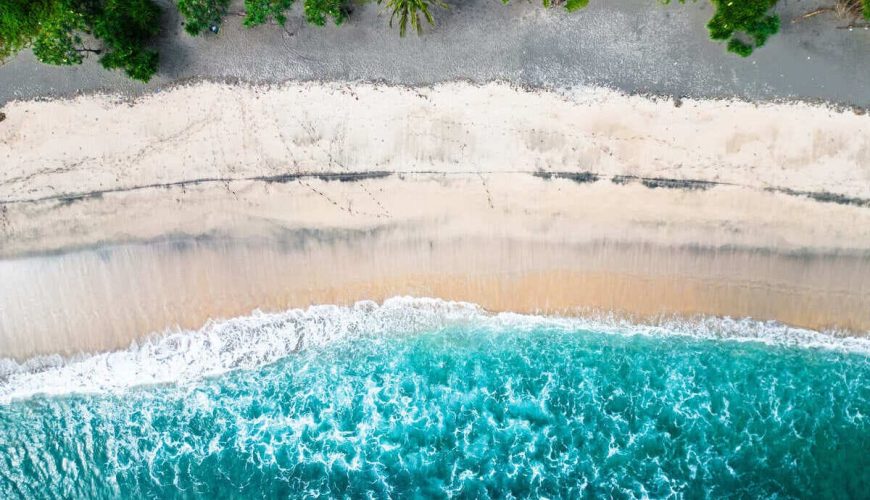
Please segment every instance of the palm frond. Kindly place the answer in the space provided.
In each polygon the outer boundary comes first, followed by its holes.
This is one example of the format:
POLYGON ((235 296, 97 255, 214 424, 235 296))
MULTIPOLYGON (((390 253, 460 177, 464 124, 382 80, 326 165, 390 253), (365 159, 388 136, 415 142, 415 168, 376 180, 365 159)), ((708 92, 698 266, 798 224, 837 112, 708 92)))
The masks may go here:
POLYGON ((435 21, 430 9, 430 4, 442 8, 446 9, 450 7, 442 0, 378 0, 378 3, 385 3, 387 7, 391 12, 389 24, 392 28, 394 21, 398 20, 399 30, 400 36, 404 37, 407 31, 408 25, 420 35, 423 31, 423 23, 420 16, 429 24, 435 26, 435 21))

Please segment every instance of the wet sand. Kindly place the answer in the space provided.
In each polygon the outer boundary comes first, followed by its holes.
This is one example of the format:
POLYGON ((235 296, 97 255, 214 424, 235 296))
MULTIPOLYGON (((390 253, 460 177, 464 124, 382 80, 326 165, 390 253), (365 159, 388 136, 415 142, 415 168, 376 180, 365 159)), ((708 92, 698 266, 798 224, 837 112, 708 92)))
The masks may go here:
POLYGON ((745 317, 864 336, 870 325, 870 119, 817 106, 688 101, 681 106, 592 88, 570 96, 505 87, 455 84, 428 89, 306 84, 259 88, 203 84, 148 97, 133 103, 98 96, 65 101, 11 103, 0 133, 0 357, 24 358, 49 353, 71 354, 121 348, 142 337, 174 328, 197 329, 207 320, 323 303, 345 304, 400 295, 427 296, 478 303, 488 310, 572 315, 613 313, 643 321, 699 315, 745 317), (207 120, 196 109, 220 109, 207 120))
POLYGON ((491 238, 464 238, 434 241, 411 229, 349 235, 287 235, 287 239, 267 241, 193 240, 122 246, 1 262, 0 304, 4 312, 0 327, 4 355, 22 359, 37 354, 111 350, 125 347, 145 333, 174 328, 197 329, 209 319, 231 318, 258 309, 271 312, 315 304, 350 304, 363 299, 381 301, 397 294, 475 302, 492 311, 573 315, 612 313, 648 323, 679 316, 711 315, 773 319, 804 328, 870 330, 870 259, 865 256, 823 255, 786 255, 762 251, 659 246, 603 242, 576 245, 491 238))

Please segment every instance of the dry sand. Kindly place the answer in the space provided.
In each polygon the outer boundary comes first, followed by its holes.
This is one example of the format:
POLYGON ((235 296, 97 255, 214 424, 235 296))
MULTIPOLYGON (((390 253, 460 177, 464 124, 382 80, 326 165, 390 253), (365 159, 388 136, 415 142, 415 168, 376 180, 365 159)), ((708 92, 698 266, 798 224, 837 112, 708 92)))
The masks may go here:
POLYGON ((364 85, 294 84, 269 88, 205 84, 178 88, 129 102, 103 96, 53 101, 8 103, 0 130, 0 322, 0 356, 27 357, 36 354, 114 349, 148 333, 173 327, 196 328, 208 319, 320 303, 342 303, 406 294, 472 301, 490 309, 566 314, 611 311, 647 320, 663 315, 723 315, 775 320, 816 329, 870 330, 870 118, 805 104, 755 104, 724 101, 684 101, 681 106, 594 88, 559 94, 497 85, 446 84, 427 89, 364 85))

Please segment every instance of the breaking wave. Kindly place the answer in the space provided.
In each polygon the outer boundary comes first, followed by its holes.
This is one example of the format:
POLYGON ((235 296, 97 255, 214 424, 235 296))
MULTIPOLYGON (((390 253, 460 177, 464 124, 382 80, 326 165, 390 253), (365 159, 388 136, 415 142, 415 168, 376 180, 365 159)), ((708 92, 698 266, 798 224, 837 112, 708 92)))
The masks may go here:
POLYGON ((48 358, 4 366, 0 411, 0 498, 428 497, 468 497, 861 497, 870 483, 865 454, 870 447, 870 361, 866 340, 834 336, 765 323, 712 319, 644 326, 614 318, 570 319, 487 313, 474 305, 426 299, 397 298, 378 305, 366 301, 350 307, 322 306, 213 323, 196 332, 173 332, 118 352, 67 360, 48 358))
POLYGON ((136 343, 127 350, 68 358, 57 356, 42 356, 19 363, 9 359, 0 359, 0 404, 38 394, 60 395, 74 393, 116 392, 139 385, 192 382, 238 369, 248 370, 267 365, 301 350, 363 335, 374 336, 397 332, 407 335, 453 327, 468 327, 527 331, 542 328, 617 335, 638 335, 658 337, 676 336, 744 342, 749 341, 772 345, 834 350, 870 354, 870 338, 841 336, 786 326, 775 322, 762 322, 749 319, 711 318, 668 320, 653 324, 636 324, 618 316, 606 315, 583 318, 567 318, 506 313, 490 314, 475 304, 427 298, 395 297, 380 304, 363 300, 350 307, 323 305, 277 313, 255 312, 251 315, 208 324, 198 331, 173 331, 136 343))

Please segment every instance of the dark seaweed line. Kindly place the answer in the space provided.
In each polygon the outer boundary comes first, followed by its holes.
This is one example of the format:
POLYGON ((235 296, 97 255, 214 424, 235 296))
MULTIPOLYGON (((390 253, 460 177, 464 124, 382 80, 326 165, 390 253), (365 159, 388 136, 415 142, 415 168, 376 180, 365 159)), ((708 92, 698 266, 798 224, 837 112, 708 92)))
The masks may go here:
POLYGON ((825 192, 819 192, 799 191, 786 188, 766 188, 766 191, 782 193, 793 196, 807 197, 819 202, 840 204, 841 205, 849 205, 861 207, 866 207, 870 208, 870 199, 846 196, 841 194, 825 192))
POLYGON ((461 171, 449 172, 420 170, 422 171, 402 171, 398 172, 384 171, 366 171, 331 173, 318 173, 308 172, 279 174, 268 176, 234 177, 219 177, 201 178, 165 183, 155 183, 69 194, 42 196, 44 197, 0 200, 0 206, 19 204, 32 204, 46 202, 58 202, 62 204, 68 204, 88 199, 99 198, 106 194, 124 193, 150 189, 165 189, 217 183, 224 184, 235 182, 257 181, 269 184, 274 183, 284 183, 307 179, 317 179, 325 181, 354 182, 372 179, 380 179, 396 175, 434 175, 529 174, 529 171, 461 171))
POLYGON ((165 183, 154 183, 121 188, 116 188, 64 195, 54 195, 35 198, 6 200, 0 201, 0 205, 23 204, 55 201, 65 204, 92 198, 99 198, 106 194, 120 193, 152 189, 194 186, 215 183, 220 183, 224 184, 232 182, 258 181, 268 183, 284 183, 302 179, 314 178, 326 181, 351 182, 369 179, 376 179, 388 177, 394 173, 386 171, 369 171, 365 172, 319 173, 288 173, 269 176, 257 176, 237 178, 233 177, 222 178, 218 177, 210 178, 202 178, 165 183))
MULTIPOLYGON (((70 204, 82 200, 99 198, 106 194, 129 192, 141 190, 193 186, 214 183, 227 184, 233 182, 255 181, 268 183, 285 183, 305 179, 317 179, 325 181, 352 182, 374 179, 381 179, 396 175, 456 175, 529 174, 546 180, 555 179, 567 179, 580 184, 593 183, 601 180, 601 176, 593 172, 585 171, 576 172, 566 171, 550 172, 539 170, 534 172, 524 171, 457 171, 453 172, 433 171, 411 171, 401 172, 379 171, 367 171, 332 173, 287 173, 268 176, 213 178, 203 178, 165 183, 157 183, 63 195, 56 195, 25 199, 1 200, 0 206, 19 204, 28 204, 54 201, 63 204, 70 204)), ((662 188, 667 189, 704 190, 717 186, 733 186, 756 189, 752 186, 716 181, 646 177, 627 175, 614 175, 608 179, 615 184, 625 184, 638 182, 650 189, 662 188)), ((862 207, 870 207, 870 199, 846 196, 841 194, 822 192, 801 191, 784 188, 767 187, 764 191, 808 198, 819 202, 862 207)))
MULTIPOLYGON (((652 189, 658 188, 692 190, 704 190, 718 186, 732 186, 756 189, 752 186, 725 182, 688 179, 679 179, 652 177, 644 177, 628 175, 616 175, 609 178, 613 184, 626 184, 634 182, 639 182, 646 187, 652 189)), ((764 191, 808 198, 819 202, 870 208, 870 199, 846 196, 841 194, 825 192, 800 191, 787 188, 781 188, 767 187, 764 191)), ((566 179, 582 184, 600 181, 600 176, 592 172, 567 172, 563 171, 555 172, 538 171, 532 174, 538 177, 548 180, 553 178, 566 179)))

